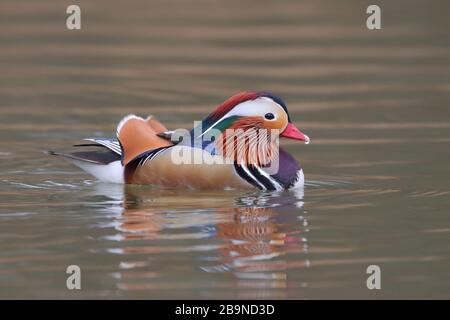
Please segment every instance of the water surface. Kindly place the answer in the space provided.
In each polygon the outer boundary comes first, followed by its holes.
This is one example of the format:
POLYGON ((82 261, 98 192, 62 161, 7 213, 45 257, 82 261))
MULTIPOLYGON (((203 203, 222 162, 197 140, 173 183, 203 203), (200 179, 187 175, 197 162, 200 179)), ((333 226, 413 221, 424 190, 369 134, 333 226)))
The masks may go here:
POLYGON ((65 30, 65 4, 58 1, 23 2, 3 0, 0 18, 0 298, 251 298, 263 299, 358 298, 449 298, 450 288, 450 265, 448 244, 450 239, 449 199, 450 195, 450 53, 448 5, 445 1, 382 1, 383 30, 369 32, 365 27, 365 1, 275 1, 262 4, 258 1, 78 1, 83 13, 82 31, 65 30), (85 137, 111 136, 118 121, 127 113, 154 114, 172 129, 191 126, 229 96, 243 90, 271 90, 284 98, 297 125, 313 139, 309 146, 287 141, 281 143, 303 163, 307 184, 304 192, 293 193, 161 191, 145 187, 101 184, 64 161, 45 155, 43 150, 63 148, 85 137), (82 291, 67 291, 65 268, 73 263, 82 269, 82 291), (382 290, 370 290, 366 286, 366 266, 378 264, 382 271, 382 290))

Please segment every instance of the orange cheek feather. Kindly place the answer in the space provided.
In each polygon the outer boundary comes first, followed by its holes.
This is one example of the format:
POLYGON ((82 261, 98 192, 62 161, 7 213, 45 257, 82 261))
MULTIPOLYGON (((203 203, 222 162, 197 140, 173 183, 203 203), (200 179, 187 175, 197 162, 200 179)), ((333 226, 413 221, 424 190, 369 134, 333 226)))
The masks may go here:
POLYGON ((232 130, 230 131, 225 131, 216 141, 216 147, 221 151, 222 155, 230 156, 239 162, 244 161, 247 163, 259 164, 260 165, 268 163, 275 155, 272 144, 268 140, 257 138, 257 139, 261 144, 255 146, 254 143, 259 143, 256 141, 251 142, 252 133, 248 136, 246 135, 249 130, 266 129, 270 132, 273 128, 278 130, 279 127, 282 123, 282 119, 274 121, 270 121, 270 128, 264 125, 269 121, 265 121, 262 117, 243 117, 232 124, 227 130, 232 130))
POLYGON ((280 134, 284 129, 285 129, 288 123, 288 120, 286 115, 284 114, 277 114, 277 119, 275 120, 264 120, 263 127, 269 130, 278 130, 280 134))

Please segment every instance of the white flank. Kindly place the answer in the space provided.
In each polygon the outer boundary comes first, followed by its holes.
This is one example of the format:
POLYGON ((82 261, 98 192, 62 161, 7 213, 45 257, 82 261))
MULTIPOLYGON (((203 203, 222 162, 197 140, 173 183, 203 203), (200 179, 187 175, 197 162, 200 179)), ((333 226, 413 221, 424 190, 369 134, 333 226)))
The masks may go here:
POLYGON ((89 162, 72 159, 68 159, 75 165, 98 179, 103 182, 123 184, 124 182, 124 169, 120 161, 115 161, 108 164, 107 165, 97 164, 89 162))

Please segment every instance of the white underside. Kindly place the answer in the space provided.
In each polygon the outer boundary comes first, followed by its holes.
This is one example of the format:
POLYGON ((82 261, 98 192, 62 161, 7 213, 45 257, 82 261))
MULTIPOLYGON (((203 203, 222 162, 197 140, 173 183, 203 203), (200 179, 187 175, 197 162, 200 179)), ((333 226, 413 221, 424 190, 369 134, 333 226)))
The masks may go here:
POLYGON ((110 163, 106 165, 96 164, 84 161, 75 160, 71 159, 71 162, 78 167, 95 177, 99 180, 103 182, 123 184, 124 182, 124 169, 120 161, 115 161, 110 163))

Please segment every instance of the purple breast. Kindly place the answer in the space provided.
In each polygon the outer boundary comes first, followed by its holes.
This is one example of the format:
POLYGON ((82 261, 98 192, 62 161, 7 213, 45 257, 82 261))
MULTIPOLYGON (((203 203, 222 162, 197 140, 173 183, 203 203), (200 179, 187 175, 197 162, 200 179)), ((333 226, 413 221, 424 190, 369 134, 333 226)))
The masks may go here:
POLYGON ((275 179, 286 188, 286 189, 290 187, 295 183, 297 179, 297 175, 298 171, 302 169, 300 163, 291 155, 286 151, 280 147, 279 152, 279 169, 277 173, 271 176, 275 179))

